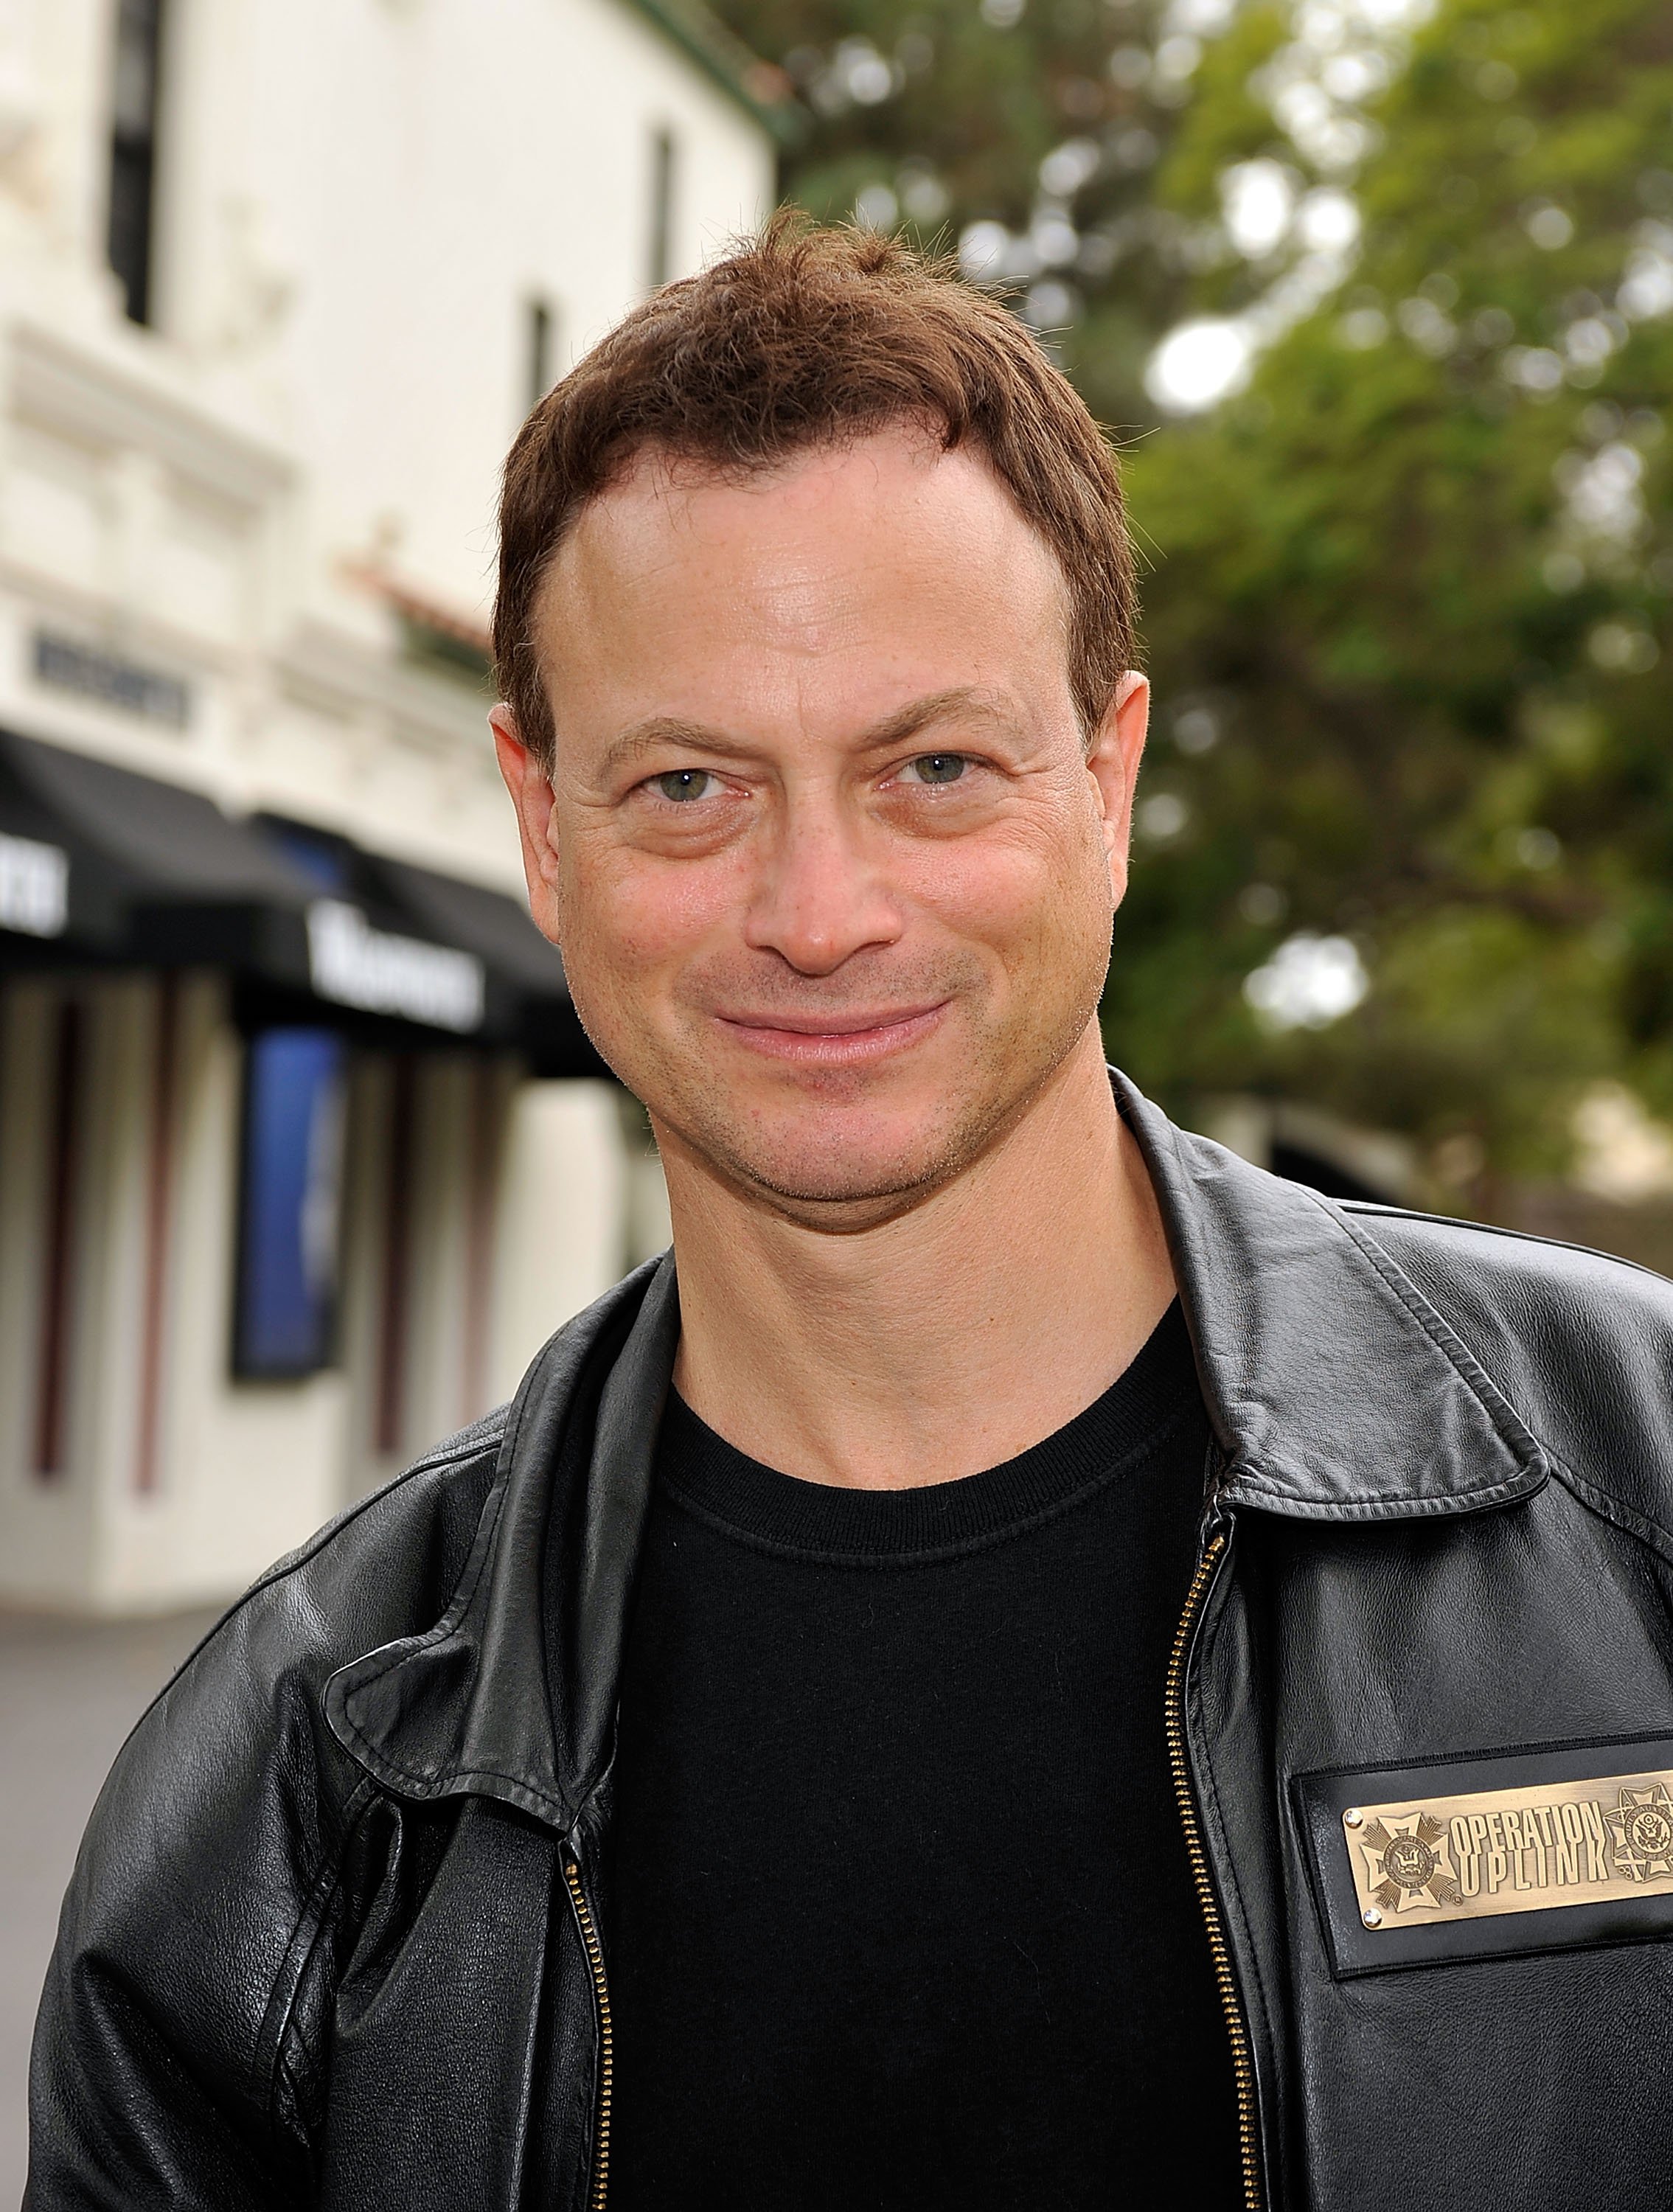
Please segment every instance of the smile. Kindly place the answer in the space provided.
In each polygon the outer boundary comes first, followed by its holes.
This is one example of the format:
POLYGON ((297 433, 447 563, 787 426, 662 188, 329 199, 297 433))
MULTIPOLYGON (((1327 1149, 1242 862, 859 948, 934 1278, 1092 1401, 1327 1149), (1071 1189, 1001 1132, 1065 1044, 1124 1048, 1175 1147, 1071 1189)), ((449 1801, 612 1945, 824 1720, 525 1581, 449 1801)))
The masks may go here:
POLYGON ((919 1042, 937 1026, 950 1001, 943 1000, 924 1007, 841 1014, 776 1015, 764 1020, 745 1016, 718 1016, 716 1020, 745 1048, 768 1057, 803 1065, 851 1066, 881 1059, 919 1042))

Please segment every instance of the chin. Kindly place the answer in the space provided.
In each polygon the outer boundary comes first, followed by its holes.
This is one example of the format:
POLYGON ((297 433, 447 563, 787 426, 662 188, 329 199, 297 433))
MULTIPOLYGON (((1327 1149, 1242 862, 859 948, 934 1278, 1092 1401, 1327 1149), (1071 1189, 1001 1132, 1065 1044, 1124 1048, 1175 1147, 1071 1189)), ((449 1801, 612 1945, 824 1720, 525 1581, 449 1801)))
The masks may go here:
POLYGON ((885 1212, 911 1202, 948 1178, 936 1158, 908 1159, 844 1156, 810 1164, 805 1158, 789 1162, 768 1158, 757 1163, 739 1163, 748 1180, 759 1190, 792 1206, 817 1210, 861 1206, 881 1208, 885 1212))
POLYGON ((989 1118, 976 1112, 961 1115, 940 1099, 917 1112, 821 1112, 815 1108, 763 1118, 746 1129, 699 1134, 697 1146, 712 1158, 728 1155, 731 1171, 739 1182, 804 1217, 835 1219, 851 1213, 870 1222, 904 1210, 957 1176, 983 1147, 989 1118))

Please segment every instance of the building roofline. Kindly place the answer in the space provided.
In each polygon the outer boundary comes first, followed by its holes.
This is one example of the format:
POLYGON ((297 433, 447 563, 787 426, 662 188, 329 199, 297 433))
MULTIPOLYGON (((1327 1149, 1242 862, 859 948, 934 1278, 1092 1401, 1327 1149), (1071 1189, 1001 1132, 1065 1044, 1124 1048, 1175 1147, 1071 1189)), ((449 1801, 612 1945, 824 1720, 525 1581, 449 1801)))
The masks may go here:
POLYGON ((773 137, 782 149, 795 146, 805 134, 806 118, 793 94, 790 79, 782 70, 757 56, 699 0, 627 0, 627 3, 661 31, 773 137))

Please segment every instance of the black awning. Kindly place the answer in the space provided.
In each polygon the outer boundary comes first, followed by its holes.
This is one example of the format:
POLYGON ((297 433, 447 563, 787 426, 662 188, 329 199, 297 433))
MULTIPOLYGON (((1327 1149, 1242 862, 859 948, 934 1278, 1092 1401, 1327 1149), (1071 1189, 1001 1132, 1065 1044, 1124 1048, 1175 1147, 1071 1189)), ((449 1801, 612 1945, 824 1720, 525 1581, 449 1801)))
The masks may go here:
POLYGON ((208 796, 65 749, 0 732, 0 934, 6 951, 144 964, 255 967, 277 982, 307 987, 306 914, 310 886, 257 833, 228 817, 208 796))
POLYGON ((582 1030, 569 996, 561 957, 538 930, 521 901, 482 885, 368 850, 338 834, 289 818, 259 817, 262 830, 289 862, 310 874, 315 891, 308 910, 311 981, 315 994, 359 1008, 364 1015, 392 1015, 450 1030, 478 1044, 518 1050, 539 1076, 598 1076, 608 1073, 582 1030))
POLYGON ((472 951, 484 962, 492 988, 502 997, 516 1042, 538 1075, 602 1075, 607 1073, 575 1012, 560 954, 535 926, 523 902, 488 888, 397 860, 377 858, 372 864, 392 898, 427 933, 472 951))
POLYGON ((64 955, 97 958, 117 951, 126 927, 125 884, 120 884, 69 822, 45 801, 14 765, 5 740, 0 738, 0 957, 9 963, 64 955))
POLYGON ((76 752, 0 731, 0 965, 97 962, 142 966, 228 968, 238 981, 243 1019, 326 1022, 391 1048, 459 1047, 520 1051, 538 1075, 605 1073, 575 1015, 559 956, 536 929, 521 902, 480 885, 369 852, 338 834, 272 816, 235 821, 204 794, 76 752))

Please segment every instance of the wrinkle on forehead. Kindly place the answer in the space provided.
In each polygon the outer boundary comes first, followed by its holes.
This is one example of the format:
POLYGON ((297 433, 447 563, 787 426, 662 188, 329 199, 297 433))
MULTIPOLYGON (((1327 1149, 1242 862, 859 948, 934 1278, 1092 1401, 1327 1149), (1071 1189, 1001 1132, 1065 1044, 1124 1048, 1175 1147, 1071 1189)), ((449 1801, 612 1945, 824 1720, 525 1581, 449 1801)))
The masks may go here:
POLYGON ((667 617, 666 593, 677 590, 690 620, 720 622, 770 652, 818 658, 858 646, 871 634, 881 592, 909 589, 929 609, 977 590, 1005 601, 1042 592, 1068 647, 1068 587, 1056 559, 977 449, 946 449, 923 428, 906 424, 842 445, 813 448, 747 475, 650 449, 636 457, 620 478, 585 508, 555 557, 537 605, 536 640, 549 667, 580 624, 599 635, 644 610, 667 617))

